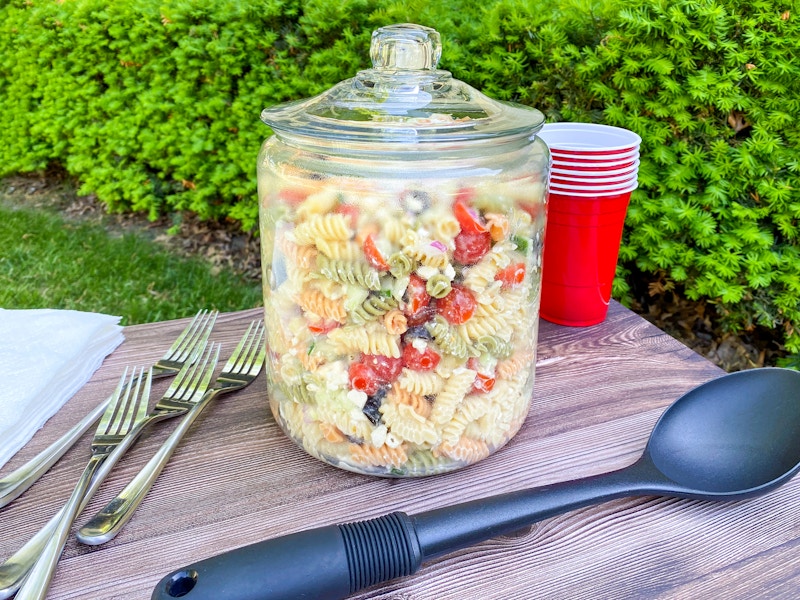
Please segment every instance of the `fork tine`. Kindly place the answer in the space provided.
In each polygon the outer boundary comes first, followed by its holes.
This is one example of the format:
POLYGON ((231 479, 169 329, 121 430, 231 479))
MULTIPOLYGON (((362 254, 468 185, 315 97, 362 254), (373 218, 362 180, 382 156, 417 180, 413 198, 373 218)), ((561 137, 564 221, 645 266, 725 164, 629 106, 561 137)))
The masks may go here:
POLYGON ((242 337, 223 368, 223 371, 228 372, 233 371, 253 328, 258 324, 255 320, 249 324, 248 329, 242 337))
POLYGON ((189 325, 179 336, 164 356, 164 360, 184 361, 191 354, 193 349, 208 340, 212 329, 218 315, 218 311, 214 311, 200 310, 189 325))
POLYGON ((108 406, 103 414, 96 430, 96 434, 101 434, 109 430, 112 425, 112 419, 116 416, 122 395, 123 389, 125 392, 125 399, 122 403, 123 407, 127 401, 127 397, 130 392, 130 386, 126 385, 127 381, 128 367, 126 367, 110 399, 108 406))
POLYGON ((264 359, 259 360, 256 356, 263 354, 266 359, 266 349, 264 345, 264 324, 259 321, 259 325, 253 333, 244 363, 241 368, 249 374, 255 369, 257 374, 264 359))
POLYGON ((168 395, 174 395, 174 393, 184 385, 184 381, 191 377, 197 368, 197 359, 202 353, 206 351, 208 342, 207 341, 201 341, 191 354, 191 360, 185 361, 182 367, 173 380, 166 393, 168 395))
POLYGON ((265 362, 266 358, 265 329, 262 323, 262 328, 257 345, 259 349, 256 359, 252 361, 251 366, 247 374, 255 377, 260 371, 265 362))
POLYGON ((195 360, 191 365, 187 363, 165 393, 163 398, 168 398, 174 400, 191 400, 200 388, 205 380, 206 388, 215 367, 220 351, 220 344, 204 344, 205 349, 204 354, 199 360, 195 360), (212 358, 213 354, 217 356, 212 358), (211 365, 210 369, 207 367, 211 365))
POLYGON ((132 427, 136 419, 137 415, 145 415, 150 392, 150 385, 152 378, 152 369, 148 370, 146 375, 143 367, 141 367, 139 373, 136 383, 136 388, 132 395, 124 415, 120 422, 119 427, 111 433, 115 435, 125 435, 132 427))
POLYGON ((257 338, 260 339, 259 332, 263 325, 262 321, 258 320, 250 323, 249 327, 234 350, 223 369, 224 372, 239 372, 244 366, 249 364, 249 357, 252 352, 254 347, 258 347, 253 343, 257 338))

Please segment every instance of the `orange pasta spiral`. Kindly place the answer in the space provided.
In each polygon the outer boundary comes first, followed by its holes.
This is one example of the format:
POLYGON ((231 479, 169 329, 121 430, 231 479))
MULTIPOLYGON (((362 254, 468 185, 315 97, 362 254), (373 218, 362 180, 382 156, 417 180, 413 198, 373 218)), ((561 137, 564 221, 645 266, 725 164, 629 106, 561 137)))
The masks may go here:
POLYGON ((378 447, 367 445, 350 444, 350 454, 353 461, 359 464, 367 466, 389 466, 400 468, 409 460, 405 450, 402 445, 395 448, 391 448, 385 445, 378 447))
POLYGON ((486 457, 490 454, 490 450, 486 442, 462 436, 455 444, 441 444, 434 452, 435 455, 443 455, 454 460, 467 463, 476 462, 486 457))
POLYGON ((422 395, 411 392, 400 387, 397 382, 394 382, 387 397, 387 401, 391 401, 400 404, 405 404, 411 407, 416 413, 425 418, 429 418, 432 408, 431 403, 422 395))
POLYGON ((342 302, 328 298, 320 291, 312 289, 304 289, 298 297, 297 303, 304 311, 313 313, 324 318, 332 319, 340 323, 345 323, 347 316, 347 312, 342 302))

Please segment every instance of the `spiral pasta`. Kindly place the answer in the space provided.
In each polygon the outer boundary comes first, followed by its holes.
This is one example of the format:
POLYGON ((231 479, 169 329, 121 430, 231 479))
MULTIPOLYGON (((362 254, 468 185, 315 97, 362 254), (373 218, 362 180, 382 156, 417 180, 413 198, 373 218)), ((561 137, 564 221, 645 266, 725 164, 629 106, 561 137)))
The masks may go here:
POLYGON ((533 379, 529 374, 534 357, 542 240, 530 214, 516 207, 515 185, 465 191, 461 185, 414 184, 401 178, 376 187, 374 182, 353 176, 314 177, 300 169, 286 173, 288 202, 277 208, 268 202, 262 222, 266 240, 274 240, 264 281, 272 288, 264 307, 273 325, 268 333, 270 402, 275 417, 288 434, 313 455, 355 471, 388 475, 419 475, 448 470, 473 462, 503 445, 522 423, 529 403, 533 379))
POLYGON ((351 238, 352 232, 345 215, 337 213, 332 213, 323 215, 313 215, 309 220, 302 222, 296 226, 292 234, 296 243, 303 245, 313 245, 318 239, 335 240, 345 241, 351 238))
POLYGON ((360 465, 373 466, 388 466, 396 468, 400 468, 407 462, 408 458, 404 448, 402 446, 394 448, 384 445, 379 447, 365 445, 350 444, 350 458, 356 463, 360 465))
POLYGON ((432 322, 426 323, 425 327, 439 347, 448 354, 461 358, 466 358, 470 356, 477 356, 478 352, 473 352, 464 337, 458 334, 446 320, 440 316, 436 316, 432 322))
POLYGON ((442 390, 438 393, 432 409, 430 419, 434 422, 440 425, 445 424, 451 420, 458 406, 471 388, 476 376, 476 371, 461 367, 454 370, 450 377, 446 381, 442 390))
POLYGON ((414 371, 404 367, 397 381, 400 388, 412 393, 420 395, 425 395, 438 394, 444 387, 444 379, 438 374, 434 372, 428 372, 414 371))
POLYGON ((354 351, 372 355, 379 355, 397 358, 401 356, 399 336, 391 335, 382 327, 369 324, 365 326, 348 326, 335 329, 328 334, 328 338, 338 352, 347 354, 354 351))
POLYGON ((384 403, 380 409, 385 423, 390 431, 401 439, 416 444, 434 444, 440 439, 434 425, 415 411, 411 406, 403 404, 384 403))
POLYGON ((313 313, 321 317, 334 320, 341 323, 345 323, 347 316, 346 311, 341 300, 334 300, 327 297, 321 292, 315 289, 307 288, 300 293, 297 299, 297 303, 304 311, 313 313))
POLYGON ((374 294, 367 297, 361 305, 352 310, 351 315, 352 321, 357 324, 362 324, 378 318, 384 315, 398 306, 398 302, 395 298, 374 294))
POLYGON ((325 277, 336 282, 362 286, 370 290, 380 290, 381 284, 378 272, 365 263, 359 261, 349 260, 339 260, 331 259, 322 255, 318 255, 316 262, 317 268, 320 274, 325 277))

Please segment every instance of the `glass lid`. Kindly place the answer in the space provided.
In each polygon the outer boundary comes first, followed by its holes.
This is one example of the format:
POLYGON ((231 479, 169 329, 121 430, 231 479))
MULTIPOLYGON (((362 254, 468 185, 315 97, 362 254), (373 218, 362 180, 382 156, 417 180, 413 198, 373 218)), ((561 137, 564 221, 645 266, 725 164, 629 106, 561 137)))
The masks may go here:
POLYGON ((452 77, 450 72, 436 68, 441 54, 440 35, 433 29, 414 24, 396 24, 373 31, 370 53, 374 68, 358 72, 356 76, 341 82, 325 92, 312 98, 268 107, 260 116, 278 135, 299 136, 346 142, 442 142, 531 137, 541 128, 545 118, 540 111, 525 106, 493 100, 467 84, 452 77))

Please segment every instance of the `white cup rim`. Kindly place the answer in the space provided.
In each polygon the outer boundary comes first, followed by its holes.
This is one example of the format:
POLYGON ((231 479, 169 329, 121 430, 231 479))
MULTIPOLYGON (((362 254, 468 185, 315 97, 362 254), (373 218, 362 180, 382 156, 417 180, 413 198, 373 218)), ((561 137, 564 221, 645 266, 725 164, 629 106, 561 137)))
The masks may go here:
POLYGON ((545 123, 537 135, 547 144, 550 149, 555 151, 608 153, 637 150, 641 143, 641 137, 637 134, 624 128, 601 124, 587 123, 559 122, 561 123, 545 123))
POLYGON ((613 185, 620 186, 631 182, 637 180, 637 173, 620 177, 598 178, 593 179, 564 177, 554 177, 560 181, 554 181, 552 174, 550 180, 551 185, 563 187, 568 187, 572 185, 580 185, 593 188, 613 185))
POLYGON ((627 181, 622 181, 618 183, 612 183, 601 185, 575 185, 555 183, 550 183, 549 188, 551 190, 560 190, 568 192, 573 191, 609 191, 626 188, 630 185, 638 184, 638 179, 634 178, 627 181))
POLYGON ((616 153, 602 153, 598 154, 586 153, 575 153, 567 154, 561 153, 556 149, 550 149, 551 154, 553 161, 564 162, 577 162, 581 163, 602 162, 619 162, 639 158, 640 152, 639 148, 624 152, 616 153))
POLYGON ((592 191, 583 191, 561 190, 550 188, 549 193, 563 196, 586 197, 595 197, 614 196, 634 191, 638 186, 638 182, 626 188, 616 190, 592 191))
POLYGON ((581 157, 576 160, 564 160, 560 157, 553 156, 552 165, 558 168, 562 168, 589 167, 593 168, 618 167, 621 165, 628 165, 632 163, 640 162, 640 152, 635 152, 624 158, 611 160, 599 160, 589 159, 585 160, 581 157))
POLYGON ((638 172, 640 161, 636 160, 632 165, 616 169, 609 169, 602 171, 592 171, 568 169, 561 168, 560 166, 553 166, 550 171, 551 176, 557 176, 561 178, 568 177, 575 177, 583 179, 594 179, 617 176, 631 174, 638 172))

